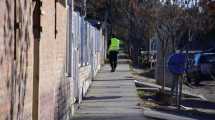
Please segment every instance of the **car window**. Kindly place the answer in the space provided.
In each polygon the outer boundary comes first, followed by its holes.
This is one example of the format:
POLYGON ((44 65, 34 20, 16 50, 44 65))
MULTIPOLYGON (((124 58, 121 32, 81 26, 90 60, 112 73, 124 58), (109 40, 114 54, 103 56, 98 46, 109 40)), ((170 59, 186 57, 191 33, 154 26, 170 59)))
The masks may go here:
POLYGON ((201 54, 195 54, 194 57, 194 65, 198 65, 200 62, 201 54))
POLYGON ((199 60, 200 63, 206 63, 207 61, 207 56, 203 55, 202 55, 199 60))
POLYGON ((206 58, 206 62, 213 63, 215 63, 215 54, 213 55, 208 55, 206 58))

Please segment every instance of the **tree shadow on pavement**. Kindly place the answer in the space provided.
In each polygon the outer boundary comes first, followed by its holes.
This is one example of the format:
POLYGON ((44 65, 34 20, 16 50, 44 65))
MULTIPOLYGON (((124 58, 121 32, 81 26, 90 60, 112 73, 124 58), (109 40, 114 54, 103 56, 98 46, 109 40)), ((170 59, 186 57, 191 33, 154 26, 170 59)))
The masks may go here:
POLYGON ((100 79, 94 80, 92 81, 130 81, 135 79, 128 79, 124 78, 126 79, 104 79, 98 80, 100 79))
POLYGON ((95 96, 88 96, 90 97, 85 97, 82 99, 89 100, 100 100, 113 99, 117 99, 123 97, 121 96, 101 96, 99 97, 95 96))
POLYGON ((97 113, 95 116, 95 114, 91 115, 90 114, 85 116, 77 116, 72 119, 73 120, 154 120, 156 119, 152 119, 144 117, 143 113, 142 115, 134 113, 124 114, 101 114, 97 113))
POLYGON ((162 107, 158 107, 160 108, 156 108, 154 109, 163 113, 170 114, 178 116, 191 118, 201 120, 214 120, 215 116, 215 114, 211 113, 204 112, 195 110, 178 110, 177 108, 171 109, 173 108, 162 107))
POLYGON ((215 116, 215 112, 211 112, 211 111, 215 111, 215 103, 207 101, 198 100, 194 100, 190 99, 192 100, 184 100, 182 101, 182 105, 186 107, 193 108, 188 110, 181 108, 183 109, 178 110, 177 107, 169 106, 159 106, 155 108, 152 108, 155 110, 163 113, 170 114, 178 116, 191 118, 201 120, 214 120, 215 116))
POLYGON ((185 106, 195 108, 210 109, 215 110, 215 103, 213 102, 198 100, 183 100, 182 104, 185 106))

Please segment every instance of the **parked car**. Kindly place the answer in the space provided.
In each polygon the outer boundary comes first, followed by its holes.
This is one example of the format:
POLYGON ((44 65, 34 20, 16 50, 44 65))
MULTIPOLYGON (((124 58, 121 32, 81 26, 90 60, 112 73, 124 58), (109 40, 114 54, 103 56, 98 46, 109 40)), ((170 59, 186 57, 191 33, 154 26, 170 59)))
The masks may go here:
POLYGON ((194 79, 194 81, 197 85, 198 84, 203 80, 210 80, 215 78, 214 75, 215 77, 215 53, 203 52, 199 52, 201 53, 195 53, 193 56, 193 60, 191 61, 193 61, 188 70, 188 74, 189 74, 188 76, 192 79, 194 79))

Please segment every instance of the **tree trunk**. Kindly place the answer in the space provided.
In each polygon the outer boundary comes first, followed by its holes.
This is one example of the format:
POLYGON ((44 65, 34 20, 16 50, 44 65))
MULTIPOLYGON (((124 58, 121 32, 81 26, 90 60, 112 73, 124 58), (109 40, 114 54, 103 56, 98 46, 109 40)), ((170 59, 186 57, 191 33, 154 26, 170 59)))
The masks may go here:
POLYGON ((162 48, 161 45, 161 44, 162 43, 158 42, 157 58, 156 71, 156 76, 157 84, 161 85, 164 89, 165 86, 170 87, 171 87, 173 78, 173 74, 171 74, 167 67, 168 58, 172 53, 172 49, 174 49, 170 47, 172 47, 171 45, 167 45, 168 48, 162 48), (163 49, 166 49, 165 52, 163 49))

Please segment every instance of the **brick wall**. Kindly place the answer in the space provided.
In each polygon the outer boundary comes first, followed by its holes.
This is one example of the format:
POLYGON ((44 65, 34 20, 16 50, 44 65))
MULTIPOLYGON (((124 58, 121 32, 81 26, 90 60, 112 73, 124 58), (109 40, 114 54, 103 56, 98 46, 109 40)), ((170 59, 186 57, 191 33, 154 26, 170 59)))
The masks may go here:
POLYGON ((11 0, 1 0, 0 3, 0 62, 0 119, 2 120, 7 119, 11 119, 15 120, 20 119, 24 119, 26 120, 31 119, 32 101, 32 75, 33 71, 32 66, 33 61, 32 56, 33 37, 32 30, 32 6, 31 1, 15 0, 17 1, 11 0), (15 26, 14 22, 15 16, 14 11, 15 7, 15 1, 16 3, 16 19, 18 26, 16 32, 16 39, 15 36, 14 28, 15 26))
MULTIPOLYGON (((16 8, 17 17, 16 19, 19 24, 15 41, 14 30, 14 20, 15 18, 14 13, 15 5, 14 7, 15 0, 1 0, 0 3, 0 64, 0 119, 2 120, 6 119, 21 120, 28 120, 32 119, 32 105, 33 103, 32 99, 33 87, 33 58, 34 60, 33 48, 34 44, 32 19, 33 17, 33 2, 30 0, 16 0, 17 10, 16 8)), ((40 53, 39 60, 40 61, 39 68, 39 120, 52 120, 54 119, 59 120, 64 119, 62 120, 70 119, 70 113, 72 97, 71 88, 72 86, 69 79, 65 77, 65 58, 66 52, 67 10, 64 2, 59 1, 55 6, 55 1, 45 0, 42 3, 42 8, 41 23, 42 29, 41 38, 39 44, 40 53), (55 34, 55 29, 57 30, 57 34, 55 34)))
MULTIPOLYGON (((39 64, 34 64, 36 60, 35 49, 37 45, 33 36, 33 17, 34 3, 30 0, 1 0, 0 3, 0 65, 0 119, 21 120, 32 120, 32 112, 36 113, 33 106, 37 100, 33 99, 33 88, 36 88, 34 82, 35 82, 34 75, 36 66, 39 67, 39 84, 38 93, 39 95, 38 102, 39 111, 38 120, 70 120, 73 107, 72 105, 74 101, 73 90, 72 78, 68 78, 65 76, 67 32, 67 9, 64 0, 60 0, 55 4, 55 0, 42 0, 42 6, 41 25, 42 29, 41 36, 39 40, 39 64), (15 17, 14 10, 17 14, 16 20, 18 24, 16 32, 14 31, 15 23, 14 25, 15 17), (17 9, 15 10, 15 1, 16 1, 17 9)), ((83 94, 85 94, 91 82, 91 66, 87 66, 79 69, 79 77, 83 94)), ((101 59, 95 58, 98 62, 101 59)))
POLYGON ((67 10, 63 4, 59 2, 55 5, 54 1, 47 0, 43 1, 42 12, 41 23, 43 30, 41 37, 40 44, 40 85, 39 92, 40 96, 39 103, 39 116, 40 120, 54 120, 52 119, 60 120, 64 120, 68 118, 69 114, 71 94, 70 85, 70 81, 65 76, 66 41, 67 19, 67 10))

